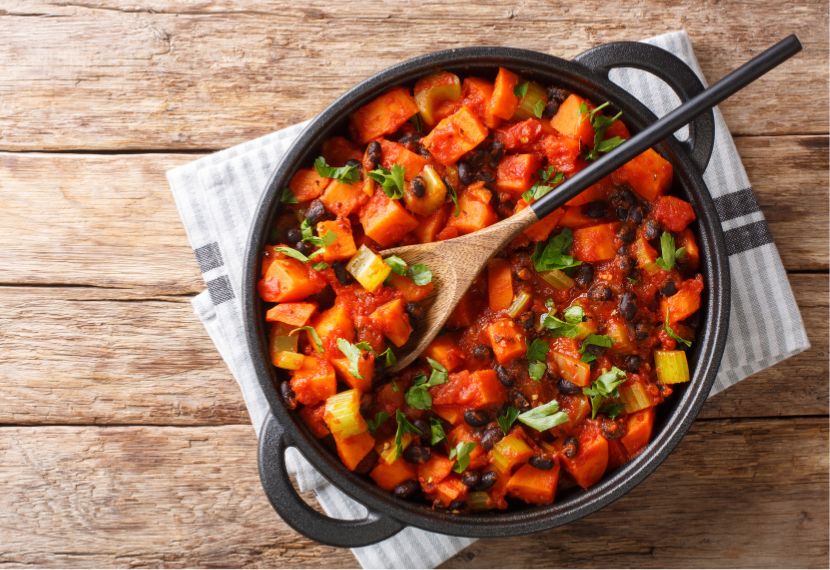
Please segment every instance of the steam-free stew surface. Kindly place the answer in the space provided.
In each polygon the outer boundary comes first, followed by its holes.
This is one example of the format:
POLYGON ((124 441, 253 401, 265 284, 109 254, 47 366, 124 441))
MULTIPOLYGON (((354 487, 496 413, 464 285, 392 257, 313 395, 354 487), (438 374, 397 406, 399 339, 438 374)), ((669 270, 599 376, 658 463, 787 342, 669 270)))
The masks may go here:
POLYGON ((348 469, 365 475, 394 496, 456 511, 504 509, 512 502, 547 504, 565 487, 591 488, 607 473, 646 450, 653 433, 655 409, 671 395, 673 385, 691 380, 685 351, 694 341, 693 317, 699 308, 703 282, 698 270, 699 253, 691 226, 696 214, 688 203, 672 194, 672 164, 650 149, 531 227, 495 256, 453 312, 445 328, 416 363, 396 375, 388 371, 436 286, 429 268, 377 253, 392 246, 448 239, 479 230, 521 210, 630 136, 621 116, 610 105, 527 80, 502 67, 493 80, 441 72, 385 92, 350 116, 348 136, 334 136, 323 143, 318 160, 295 173, 282 196, 284 206, 263 257, 259 293, 268 306, 271 358, 281 380, 280 393, 317 437, 326 441, 348 469))

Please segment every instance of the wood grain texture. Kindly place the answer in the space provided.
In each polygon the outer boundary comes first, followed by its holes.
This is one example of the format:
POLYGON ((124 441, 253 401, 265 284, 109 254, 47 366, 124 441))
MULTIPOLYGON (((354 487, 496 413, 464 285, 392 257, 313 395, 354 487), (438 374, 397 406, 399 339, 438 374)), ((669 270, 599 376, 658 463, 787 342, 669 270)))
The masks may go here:
MULTIPOLYGON (((190 307, 189 298, 168 297, 146 300, 117 291, 89 288, 52 288, 0 287, 0 355, 0 384, 4 389, 0 402, 0 424, 160 424, 191 425, 241 423, 249 421, 237 386, 190 307)), ((826 275, 792 275, 793 287, 814 348, 761 373, 713 398, 704 408, 703 416, 710 418, 828 414, 828 280, 826 275), (799 389, 792 389, 793 378, 798 378, 799 389)))
MULTIPOLYGON (((0 282, 33 285, 62 284, 135 289, 150 295, 196 293, 204 287, 164 176, 164 170, 199 157, 185 154, 100 155, 0 153, 0 188, 5 204, 0 213, 0 256, 0 266, 5 270, 0 282)), ((791 136, 783 137, 738 137, 737 145, 787 268, 791 270, 827 270, 829 257, 828 248, 827 136, 791 136)))
POLYGON ((7 150, 212 148, 229 146, 312 116, 355 83, 401 60, 438 49, 474 45, 507 45, 539 50, 569 58, 603 41, 633 40, 684 27, 693 39, 703 70, 713 81, 787 33, 796 32, 806 48, 802 54, 722 105, 725 115, 734 132, 756 134, 827 133, 827 3, 821 0, 794 3, 782 12, 780 4, 748 1, 684 0, 680 2, 641 1, 631 4, 605 4, 600 11, 592 3, 560 3, 523 0, 506 4, 476 0, 460 4, 427 0, 413 9, 381 0, 340 4, 317 0, 302 3, 229 1, 176 3, 159 0, 92 0, 56 3, 45 1, 7 2, 0 9, 0 60, 5 62, 0 81, 0 148, 7 150), (809 101, 811 113, 792 101, 809 101))
MULTIPOLYGON (((347 552, 315 544, 291 531, 272 511, 259 486, 255 462, 255 439, 249 426, 186 428, 160 427, 84 427, 0 428, 0 478, 4 491, 0 498, 1 566, 109 567, 204 566, 233 567, 354 567, 355 561, 347 552)), ((480 541, 447 563, 448 567, 535 567, 786 566, 827 567, 828 466, 827 457, 828 433, 826 419, 699 421, 664 465, 633 492, 599 513, 565 527, 526 537, 480 541)))

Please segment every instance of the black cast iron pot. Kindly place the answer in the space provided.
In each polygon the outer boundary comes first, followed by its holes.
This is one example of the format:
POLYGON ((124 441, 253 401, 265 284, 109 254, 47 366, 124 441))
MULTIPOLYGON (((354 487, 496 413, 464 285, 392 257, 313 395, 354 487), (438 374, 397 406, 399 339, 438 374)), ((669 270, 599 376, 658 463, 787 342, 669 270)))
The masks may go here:
POLYGON ((259 470, 264 489, 274 508, 289 525, 312 539, 335 546, 358 547, 381 541, 409 525, 436 532, 471 537, 498 537, 530 533, 555 527, 588 515, 622 496, 649 475, 669 454, 691 426, 712 386, 722 355, 726 337, 729 311, 729 270, 721 227, 711 198, 701 177, 714 146, 714 120, 711 110, 690 124, 690 139, 685 144, 671 137, 656 148, 673 163, 676 188, 692 203, 699 218, 696 223, 705 287, 698 335, 689 359, 694 374, 690 383, 678 387, 671 401, 659 407, 653 440, 644 452, 612 473, 587 491, 575 490, 557 496, 556 504, 476 514, 453 514, 395 498, 368 480, 346 470, 336 455, 321 445, 297 416, 285 406, 275 389, 275 370, 269 361, 263 307, 256 291, 262 249, 280 209, 280 193, 297 169, 313 162, 325 137, 344 131, 350 113, 394 85, 411 84, 420 77, 438 70, 493 77, 498 66, 505 66, 524 77, 577 92, 595 102, 609 101, 623 112, 627 125, 636 132, 657 118, 638 101, 607 78, 610 68, 631 67, 646 70, 662 78, 684 101, 704 89, 692 70, 669 52, 643 43, 621 42, 598 46, 569 61, 533 51, 498 47, 478 47, 447 50, 412 59, 381 72, 348 91, 311 122, 277 166, 257 210, 248 243, 242 288, 248 344, 260 384, 270 404, 271 413, 262 426, 259 444, 259 470), (287 448, 294 446, 335 486, 368 508, 367 518, 356 521, 334 520, 311 509, 296 493, 289 480, 284 455, 287 448))

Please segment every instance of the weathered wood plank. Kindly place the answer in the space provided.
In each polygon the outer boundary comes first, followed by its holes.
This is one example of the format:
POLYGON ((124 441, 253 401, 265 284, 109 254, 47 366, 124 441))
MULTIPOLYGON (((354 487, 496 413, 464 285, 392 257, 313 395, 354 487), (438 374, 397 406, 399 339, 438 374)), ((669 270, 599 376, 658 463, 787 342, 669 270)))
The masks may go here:
MULTIPOLYGON (((186 428, 158 427, 0 428, 0 478, 5 492, 0 496, 1 565, 49 567, 257 566, 276 567, 353 567, 356 563, 347 552, 317 545, 291 531, 271 510, 258 484, 254 433, 246 426, 186 428)), ((513 567, 810 566, 827 567, 828 437, 826 419, 771 420, 698 422, 667 462, 637 489, 605 510, 565 527, 532 536, 480 541, 446 564, 450 567, 513 567)))
MULTIPOLYGON (((249 421, 237 387, 191 309, 188 298, 170 297, 143 301, 116 291, 88 288, 22 288, 0 287, 0 355, 0 385, 4 386, 0 404, 0 424, 174 424, 178 425, 244 423, 249 421)), ((828 413, 828 322, 828 275, 793 275, 792 283, 814 348, 761 373, 712 399, 704 409, 704 417, 734 417, 812 415, 828 413), (792 378, 798 378, 799 390, 792 390, 792 378)))
POLYGON ((114 1, 65 2, 20 2, 0 10, 0 60, 5 61, 0 83, 0 147, 6 150, 214 148, 228 146, 312 116, 361 79, 406 58, 443 48, 498 44, 535 49, 569 58, 602 42, 638 39, 682 27, 690 33, 705 73, 714 80, 787 33, 797 32, 805 46, 804 53, 724 104, 724 113, 735 132, 757 134, 828 133, 827 113, 803 111, 803 105, 782 103, 778 95, 785 89, 791 101, 810 101, 811 109, 827 109, 827 3, 817 0, 788 5, 783 28, 779 4, 741 1, 687 0, 668 4, 655 0, 630 5, 606 4, 601 11, 586 2, 563 6, 526 1, 499 4, 479 0, 457 4, 435 1, 419 2, 416 10, 380 0, 339 5, 321 0, 299 4, 284 2, 194 2, 114 1))
MULTIPOLYGON (((0 211, 0 227, 7 228, 0 236, 0 265, 5 269, 1 282, 21 284, 66 284, 139 289, 150 295, 197 292, 204 287, 164 176, 164 170, 197 158, 193 155, 173 154, 95 155, 0 153, 0 188, 5 206, 0 211)), ((737 143, 788 270, 828 269, 828 249, 827 136, 795 137, 738 137, 737 143)))

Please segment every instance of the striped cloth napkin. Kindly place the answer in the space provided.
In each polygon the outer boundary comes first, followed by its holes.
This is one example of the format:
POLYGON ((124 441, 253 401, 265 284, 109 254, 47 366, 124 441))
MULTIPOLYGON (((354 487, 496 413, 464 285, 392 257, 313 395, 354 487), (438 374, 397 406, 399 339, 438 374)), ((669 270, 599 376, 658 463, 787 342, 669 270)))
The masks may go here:
MULTIPOLYGON (((178 209, 208 289, 193 299, 194 309, 241 388, 255 430, 259 431, 269 407, 257 382, 246 344, 240 297, 242 263, 250 222, 270 174, 306 123, 301 123, 170 170, 167 175, 178 209)), ((727 345, 711 396, 759 371, 809 348, 807 336, 780 257, 723 118, 717 108, 715 147, 704 178, 710 190, 725 231, 732 281, 732 301, 727 345)), ((363 568, 434 568, 472 543, 473 539, 445 536, 409 527, 379 544, 352 550, 363 568)), ((302 490, 314 490, 323 509, 332 517, 346 519, 362 518, 367 510, 343 494, 318 474, 295 449, 289 449, 289 464, 302 490)), ((633 94, 660 117, 678 104, 678 98, 660 81, 649 74, 631 69, 612 70, 611 79, 633 94)), ((677 31, 644 40, 674 53, 703 78, 686 31, 677 31)))

